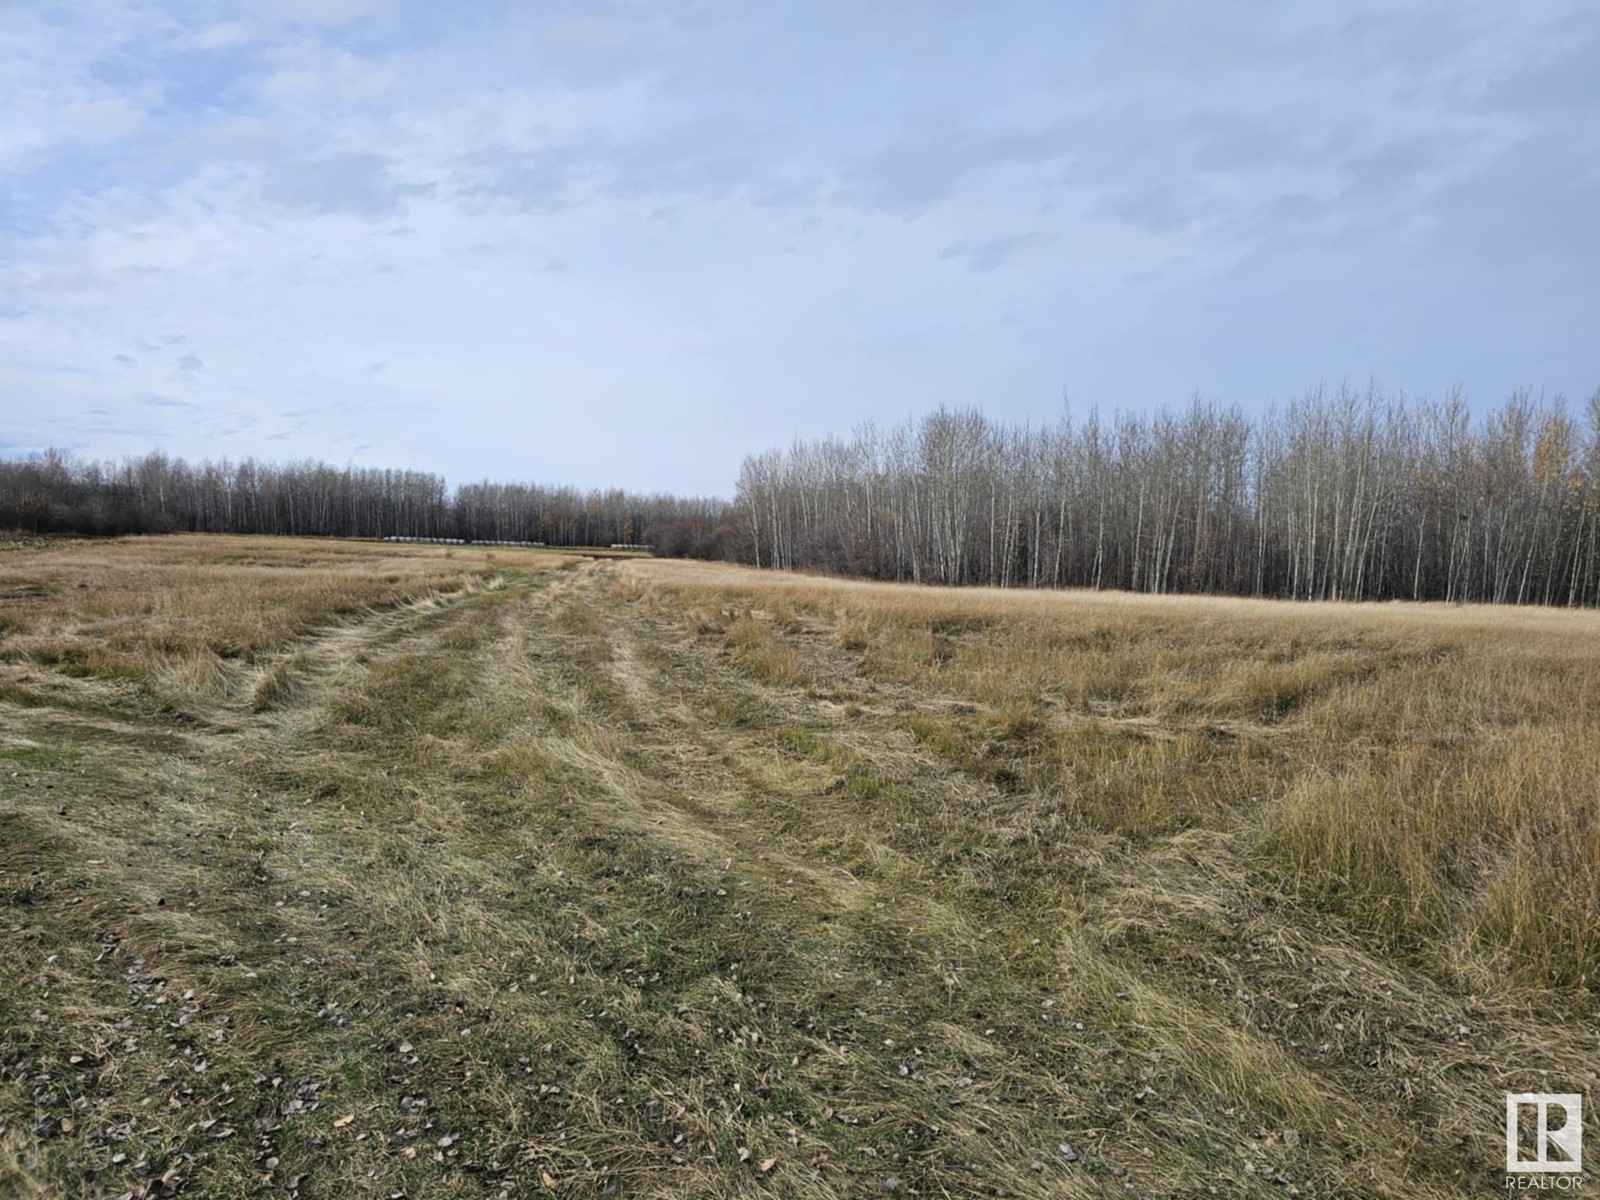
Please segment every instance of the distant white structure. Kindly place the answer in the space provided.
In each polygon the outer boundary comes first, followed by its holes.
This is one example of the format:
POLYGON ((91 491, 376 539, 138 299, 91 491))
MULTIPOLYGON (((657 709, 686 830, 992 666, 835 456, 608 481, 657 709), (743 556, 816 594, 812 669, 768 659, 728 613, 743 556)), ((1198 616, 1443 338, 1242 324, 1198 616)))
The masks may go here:
POLYGON ((389 535, 380 540, 387 542, 416 543, 455 545, 496 546, 509 547, 546 548, 547 543, 535 541, 492 540, 389 535))
POLYGON ((641 551, 648 551, 652 549, 648 544, 628 543, 612 543, 608 548, 612 550, 641 551))

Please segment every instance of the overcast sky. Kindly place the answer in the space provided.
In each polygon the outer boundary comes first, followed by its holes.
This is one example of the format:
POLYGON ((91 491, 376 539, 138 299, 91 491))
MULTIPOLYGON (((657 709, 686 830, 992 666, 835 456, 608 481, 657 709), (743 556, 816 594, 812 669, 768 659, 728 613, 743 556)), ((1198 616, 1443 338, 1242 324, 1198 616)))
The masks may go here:
POLYGON ((1327 379, 1435 396, 1458 384, 1485 406, 1522 385, 1579 401, 1600 385, 1600 12, 1592 0, 1265 4, 1262 0, 922 0, 649 0, 561 4, 387 0, 254 0, 241 4, 0 1, 0 455, 60 446, 98 457, 147 451, 433 468, 456 482, 485 477, 728 493, 742 455, 767 446, 959 403, 1012 419, 1053 420, 1061 405, 1144 408, 1201 394, 1255 408, 1327 379))

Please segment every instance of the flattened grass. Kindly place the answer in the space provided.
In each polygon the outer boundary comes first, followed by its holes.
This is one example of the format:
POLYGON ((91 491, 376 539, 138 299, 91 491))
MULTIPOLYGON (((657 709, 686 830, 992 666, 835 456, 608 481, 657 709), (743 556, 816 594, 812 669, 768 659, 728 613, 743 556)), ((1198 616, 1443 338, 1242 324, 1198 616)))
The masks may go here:
POLYGON ((648 1196, 1066 1195, 1457 1196, 1496 1187, 1505 1089, 1593 1091, 1592 894, 1551 886, 1592 871, 1594 674, 1586 616, 877 589, 674 564, 340 546, 177 539, 36 552, 13 601, 23 636, 64 639, 86 657, 122 637, 132 673, 76 672, 5 639, 0 714, 0 1191, 8 1195, 648 1196), (72 570, 122 599, 92 612, 72 570), (192 593, 195 570, 219 575, 228 604, 192 593))

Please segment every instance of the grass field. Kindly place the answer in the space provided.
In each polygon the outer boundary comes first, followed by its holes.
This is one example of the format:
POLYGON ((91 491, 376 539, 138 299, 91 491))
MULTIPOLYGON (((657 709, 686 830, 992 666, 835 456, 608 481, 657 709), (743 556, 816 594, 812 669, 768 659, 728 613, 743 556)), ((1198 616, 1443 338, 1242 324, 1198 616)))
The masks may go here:
POLYGON ((1506 1091, 1594 1092, 1600 1061, 1600 615, 1567 611, 1340 605, 912 588, 530 550, 176 537, 0 548, 0 1197, 1071 1196, 1448 1197, 1501 1193, 1506 1091))

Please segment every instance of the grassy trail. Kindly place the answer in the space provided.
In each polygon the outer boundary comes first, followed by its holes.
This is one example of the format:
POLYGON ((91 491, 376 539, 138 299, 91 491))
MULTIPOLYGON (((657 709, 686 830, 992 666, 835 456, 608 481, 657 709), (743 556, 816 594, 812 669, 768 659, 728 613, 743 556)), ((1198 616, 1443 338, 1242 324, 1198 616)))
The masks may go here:
MULTIPOLYGON (((969 754, 962 731, 997 720, 998 707, 875 672, 836 614, 772 612, 655 589, 645 569, 590 561, 508 571, 309 631, 282 645, 253 687, 137 705, 95 676, 71 681, 10 665, 0 737, 0 1194, 140 1196, 1091 1196, 1445 1196, 1486 1194, 1496 1169, 1495 1113, 1512 1068, 1575 1072, 1600 1061, 1600 1043, 1552 997, 1471 991, 1429 959, 1383 954, 1364 930, 1265 883, 1251 864, 1257 810, 1242 805, 1139 838, 1081 820, 1029 784, 1030 727, 1018 727, 1003 768, 969 754)), ((1282 769, 1294 732, 1241 726, 1228 732, 1217 772, 1282 769)), ((1186 736, 1157 726, 1141 742, 1186 736)))

